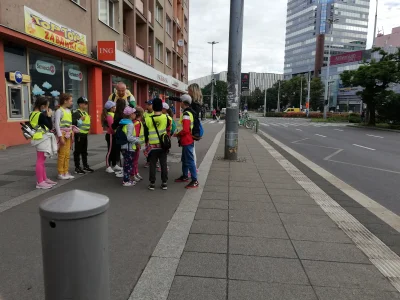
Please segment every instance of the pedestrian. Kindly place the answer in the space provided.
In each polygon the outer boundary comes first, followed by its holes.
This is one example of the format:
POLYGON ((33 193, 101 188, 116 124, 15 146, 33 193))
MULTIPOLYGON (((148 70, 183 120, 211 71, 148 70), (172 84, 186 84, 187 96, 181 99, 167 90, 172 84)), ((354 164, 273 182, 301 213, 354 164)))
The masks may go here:
POLYGON ((163 104, 161 99, 157 98, 152 100, 152 107, 154 111, 154 116, 147 116, 145 120, 144 129, 145 141, 147 145, 146 150, 148 153, 148 158, 150 163, 149 178, 150 182, 148 188, 150 190, 155 190, 156 174, 156 170, 157 162, 159 161, 161 168, 161 176, 162 182, 161 187, 163 190, 167 190, 168 173, 167 164, 167 154, 168 150, 163 149, 161 139, 164 134, 170 134, 171 123, 167 116, 162 113, 163 104))
POLYGON ((102 118, 103 127, 106 131, 105 137, 107 144, 106 167, 106 173, 114 173, 113 167, 115 167, 117 163, 116 158, 117 156, 115 152, 117 148, 116 147, 116 143, 114 133, 115 133, 112 127, 114 121, 114 117, 116 108, 116 104, 112 101, 106 101, 105 105, 103 110, 101 120, 102 118))
POLYGON ((36 145, 37 157, 35 170, 36 172, 36 189, 49 189, 58 183, 51 180, 47 177, 45 166, 46 154, 42 147, 44 143, 44 139, 48 139, 52 138, 54 141, 54 135, 50 132, 53 128, 52 115, 52 111, 49 107, 49 101, 44 97, 39 96, 36 100, 34 106, 34 111, 30 114, 29 119, 31 127, 36 131, 32 138, 32 145, 36 145))
POLYGON ((361 117, 361 123, 364 123, 365 119, 365 110, 362 110, 361 117))
POLYGON ((182 148, 182 154, 181 158, 182 162, 182 175, 174 182, 189 182, 189 172, 190 170, 191 182, 185 186, 187 189, 198 188, 199 184, 197 177, 197 170, 195 161, 195 157, 194 140, 192 136, 192 131, 194 120, 194 116, 195 112, 191 108, 192 98, 187 94, 182 96, 182 106, 183 110, 182 123, 182 129, 177 135, 180 141, 180 144, 182 148))
POLYGON ((116 132, 116 140, 120 137, 119 135, 123 134, 125 143, 121 144, 121 151, 123 155, 123 180, 122 185, 126 187, 132 186, 136 185, 136 181, 131 179, 131 175, 133 167, 133 162, 135 155, 135 153, 138 149, 139 144, 140 146, 140 141, 138 137, 136 137, 135 127, 133 122, 136 118, 135 109, 129 106, 126 106, 123 112, 123 117, 120 121, 119 126, 116 132))
POLYGON ((74 147, 74 152, 75 174, 85 174, 86 172, 91 173, 95 171, 90 168, 87 160, 88 154, 88 135, 90 128, 91 118, 87 111, 88 109, 88 99, 85 97, 81 97, 77 100, 78 108, 72 115, 72 124, 78 127, 80 131, 79 133, 75 134, 74 139, 75 142, 74 147), (80 156, 82 157, 83 169, 80 166, 80 156))
POLYGON ((131 175, 131 177, 134 181, 138 182, 144 179, 143 178, 139 173, 139 170, 138 165, 140 153, 141 148, 144 146, 144 127, 142 123, 142 120, 144 111, 140 106, 136 106, 136 118, 134 122, 136 137, 139 138, 139 142, 140 142, 136 149, 134 158, 133 159, 133 167, 131 175))
POLYGON ((218 123, 220 120, 220 116, 221 112, 219 107, 217 107, 216 112, 216 117, 218 123))
POLYGON ((64 180, 73 179, 74 177, 69 172, 69 166, 71 145, 74 134, 72 130, 72 116, 71 109, 73 104, 72 95, 66 93, 60 94, 60 107, 56 110, 54 119, 54 123, 59 145, 57 170, 58 168, 58 179, 64 180))
POLYGON ((125 101, 126 105, 127 106, 136 107, 136 102, 135 98, 132 94, 127 88, 125 83, 121 82, 118 82, 115 89, 116 89, 116 92, 112 93, 109 97, 108 100, 115 102, 117 102, 118 99, 122 99, 125 101))
MULTIPOLYGON (((154 115, 153 104, 153 99, 149 99, 151 100, 146 101, 146 112, 145 110, 143 119, 145 120, 146 118, 154 115)), ((146 162, 144 166, 146 168, 148 168, 150 165, 149 157, 147 155, 146 157, 146 162)))
POLYGON ((170 109, 171 109, 173 115, 172 117, 173 119, 176 113, 175 107, 173 103, 170 105, 170 109))
POLYGON ((216 120, 216 110, 214 109, 213 108, 212 115, 213 120, 216 120))
MULTIPOLYGON (((123 99, 118 99, 116 102, 116 107, 114 116, 114 120, 112 125, 112 129, 115 131, 118 127, 119 126, 119 122, 123 119, 124 115, 123 112, 127 105, 126 101, 123 99)), ((121 146, 116 143, 114 144, 115 152, 114 150, 116 165, 112 167, 116 177, 121 178, 123 177, 123 169, 121 166, 121 146)))
POLYGON ((202 105, 201 110, 201 114, 200 112, 201 116, 201 119, 203 122, 205 114, 205 109, 202 105))

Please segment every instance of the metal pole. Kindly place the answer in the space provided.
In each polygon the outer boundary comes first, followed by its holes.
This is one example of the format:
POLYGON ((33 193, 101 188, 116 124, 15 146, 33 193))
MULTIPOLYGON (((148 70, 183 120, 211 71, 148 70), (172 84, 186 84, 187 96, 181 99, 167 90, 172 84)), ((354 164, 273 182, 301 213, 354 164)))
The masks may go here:
POLYGON ((211 42, 207 42, 212 45, 212 64, 211 81, 211 92, 210 109, 212 112, 213 108, 214 91, 214 78, 213 63, 213 59, 214 45, 219 43, 217 42, 213 41, 211 42))
POLYGON ((307 111, 307 115, 308 117, 308 113, 310 108, 310 99, 311 83, 311 71, 309 71, 308 74, 308 86, 307 99, 308 107, 306 107, 307 111))
POLYGON ((302 80, 303 76, 301 76, 301 82, 300 97, 300 106, 299 107, 301 111, 302 109, 302 97, 303 91, 302 80))
POLYGON ((277 108, 277 112, 281 111, 280 110, 280 92, 281 86, 281 82, 279 79, 278 84, 278 93, 277 108))
POLYGON ((375 45, 376 33, 377 26, 377 22, 378 6, 378 0, 376 0, 376 7, 375 20, 374 27, 373 42, 373 46, 375 45))
POLYGON ((267 95, 267 89, 265 86, 265 89, 264 94, 265 92, 264 99, 264 111, 263 109, 264 113, 263 115, 265 118, 266 113, 266 109, 267 95))
MULTIPOLYGON (((328 44, 328 56, 327 69, 325 87, 324 101, 324 105, 323 118, 326 119, 327 117, 327 110, 329 109, 328 90, 328 86, 330 70, 330 66, 331 50, 331 46, 333 42, 333 38, 332 41, 332 42, 328 44)), ((334 21, 335 22, 339 20, 337 19, 330 19, 328 20, 331 25, 330 32, 330 38, 332 38, 334 21)))
POLYGON ((226 114, 225 146, 225 159, 233 160, 237 160, 238 144, 238 107, 241 91, 241 73, 242 51, 243 27, 243 20, 244 0, 231 0, 230 11, 229 47, 228 64, 228 72, 227 76, 228 86, 228 96, 227 98, 228 102, 226 114))

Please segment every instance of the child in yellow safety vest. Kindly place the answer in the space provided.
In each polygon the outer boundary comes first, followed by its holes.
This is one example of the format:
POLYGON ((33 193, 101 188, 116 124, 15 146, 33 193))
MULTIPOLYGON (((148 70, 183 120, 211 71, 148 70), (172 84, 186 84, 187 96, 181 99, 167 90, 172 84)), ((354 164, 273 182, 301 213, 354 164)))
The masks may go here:
POLYGON ((134 122, 136 137, 139 138, 140 144, 137 148, 137 150, 133 159, 133 167, 131 175, 131 178, 137 182, 138 182, 144 179, 143 178, 139 173, 138 163, 139 163, 140 150, 144 144, 144 129, 142 121, 144 110, 140 106, 136 106, 136 118, 134 122))

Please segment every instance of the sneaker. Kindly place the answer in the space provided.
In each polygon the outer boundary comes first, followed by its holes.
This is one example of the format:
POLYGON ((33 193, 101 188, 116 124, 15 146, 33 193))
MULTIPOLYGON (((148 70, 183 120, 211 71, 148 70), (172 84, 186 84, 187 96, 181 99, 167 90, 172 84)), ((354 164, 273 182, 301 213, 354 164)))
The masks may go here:
POLYGON ((123 185, 125 187, 127 187, 136 185, 136 182, 134 181, 129 181, 127 182, 123 182, 122 186, 123 185))
POLYGON ((123 172, 115 172, 115 176, 118 178, 122 178, 123 176, 123 172))
POLYGON ((143 178, 140 174, 136 174, 136 176, 139 180, 143 180, 143 178))
POLYGON ((75 170, 75 174, 80 174, 81 175, 86 174, 80 167, 76 167, 75 170))
POLYGON ((189 178, 184 176, 182 176, 178 178, 174 181, 177 182, 189 182, 189 178))
POLYGON ((154 189, 155 191, 155 183, 150 183, 148 187, 148 189, 153 191, 154 189))
POLYGON ((199 186, 199 182, 196 180, 192 180, 189 184, 184 187, 187 189, 191 189, 198 188, 199 186))
POLYGON ((130 177, 132 178, 132 180, 136 182, 140 182, 140 179, 135 175, 130 177))
POLYGON ((108 167, 107 167, 105 171, 108 173, 114 173, 115 172, 111 166, 110 166, 108 167))
POLYGON ((144 166, 144 168, 149 168, 150 164, 149 162, 146 162, 144 166))
POLYGON ((45 181, 48 185, 49 184, 53 186, 57 185, 57 182, 51 180, 47 178, 45 181))
POLYGON ((165 182, 161 184, 161 189, 163 190, 167 190, 167 183, 165 182))
POLYGON ((73 179, 76 178, 69 173, 67 173, 64 175, 66 178, 67 179, 73 179))
POLYGON ((70 179, 63 174, 60 174, 56 177, 60 180, 65 180, 70 179))
POLYGON ((113 169, 115 172, 120 171, 122 171, 124 169, 118 165, 115 165, 113 169))
POLYGON ((36 185, 36 189, 49 189, 53 187, 54 186, 47 183, 44 181, 40 183, 37 183, 36 185))
POLYGON ((157 172, 161 172, 161 167, 157 167, 157 172))
POLYGON ((86 172, 91 173, 93 173, 95 171, 88 166, 85 166, 83 170, 86 172))

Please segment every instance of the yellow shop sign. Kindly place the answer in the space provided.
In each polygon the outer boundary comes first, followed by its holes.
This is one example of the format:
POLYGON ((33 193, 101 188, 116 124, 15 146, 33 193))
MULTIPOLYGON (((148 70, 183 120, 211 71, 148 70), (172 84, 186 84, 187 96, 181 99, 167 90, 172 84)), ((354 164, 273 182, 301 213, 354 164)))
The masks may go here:
POLYGON ((28 34, 37 38, 66 49, 70 50, 86 55, 87 53, 86 35, 80 33, 57 23, 35 11, 25 6, 24 5, 25 25, 25 32, 28 34))

